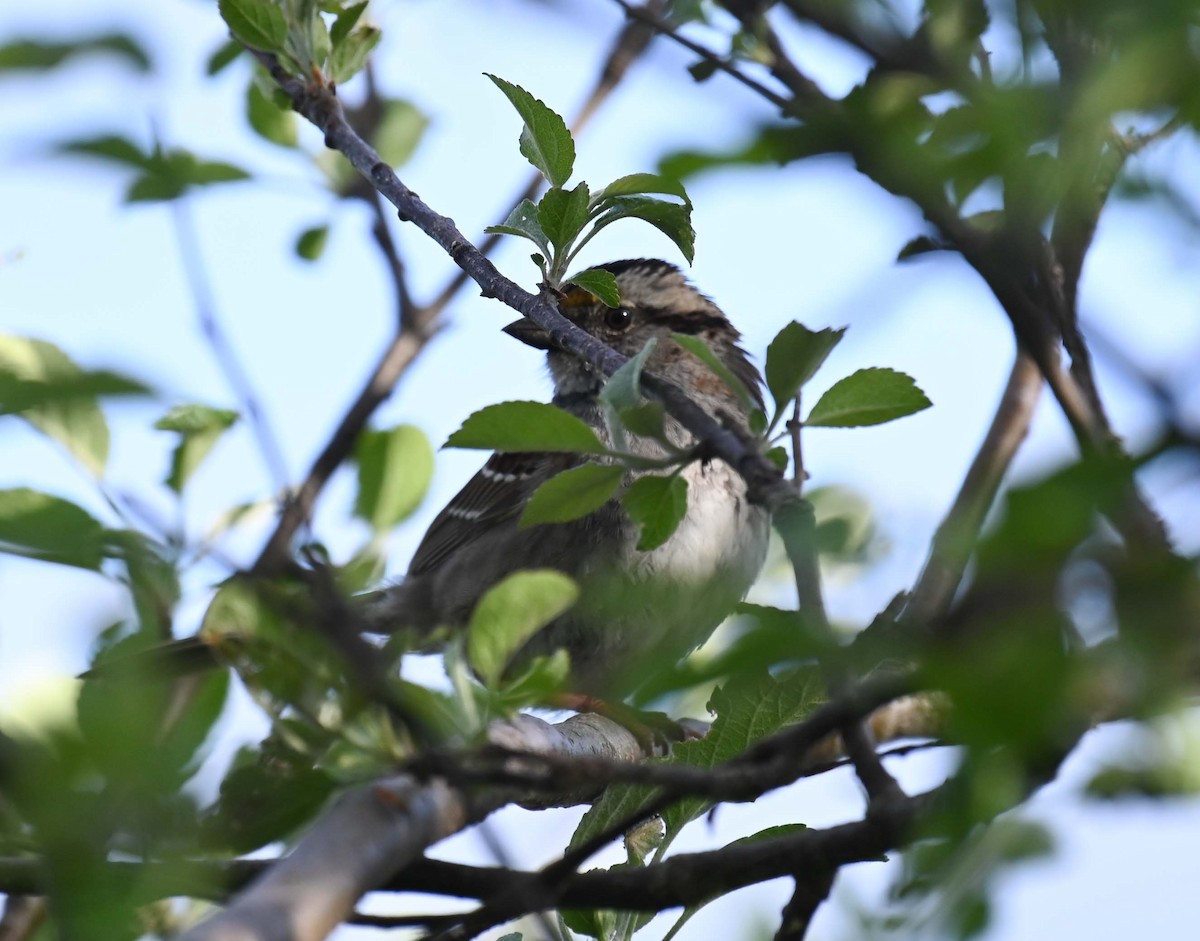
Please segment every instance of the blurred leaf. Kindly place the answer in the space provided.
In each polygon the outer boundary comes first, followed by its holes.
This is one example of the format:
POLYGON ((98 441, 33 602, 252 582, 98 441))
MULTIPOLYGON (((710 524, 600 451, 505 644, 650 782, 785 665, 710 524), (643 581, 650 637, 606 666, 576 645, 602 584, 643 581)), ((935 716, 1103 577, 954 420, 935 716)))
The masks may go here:
POLYGON ((615 308, 619 306, 620 302, 619 290, 615 276, 611 272, 598 268, 589 268, 571 275, 564 279, 564 285, 574 284, 593 294, 608 307, 615 308))
POLYGON ((521 675, 504 681, 502 688, 495 694, 491 701, 494 708, 506 713, 533 706, 544 705, 554 693, 561 691, 567 682, 570 671, 570 660, 566 650, 558 649, 548 656, 535 656, 521 675))
POLYGON ((596 219, 593 230, 598 231, 622 218, 635 218, 647 222, 667 235, 679 249, 690 264, 694 256, 695 233, 691 221, 691 211, 689 206, 645 196, 617 196, 607 200, 605 209, 596 219))
POLYGON ((121 33, 111 33, 65 42, 26 40, 15 40, 0 46, 0 72, 16 70, 48 70, 56 67, 69 59, 94 53, 106 53, 115 55, 141 72, 148 72, 151 68, 151 60, 141 45, 129 35, 121 33))
POLYGON ((484 232, 513 235, 526 238, 534 242, 546 256, 552 254, 548 238, 538 220, 538 210, 533 202, 525 198, 511 212, 504 224, 487 226, 484 232))
POLYGON ((691 207, 691 201, 683 185, 675 178, 653 173, 636 173, 619 178, 606 186, 593 202, 596 207, 601 208, 612 197, 631 195, 654 194, 674 195, 680 198, 687 207, 691 207))
POLYGON ((637 549, 641 551, 650 551, 664 544, 674 533, 687 510, 687 482, 680 474, 667 476, 651 475, 641 476, 622 495, 622 505, 630 517, 641 528, 637 549))
POLYGON ((846 328, 835 329, 829 328, 813 331, 793 320, 777 334, 768 347, 765 369, 766 382, 774 400, 776 420, 807 381, 813 376, 845 334, 846 328))
POLYGON ((254 49, 270 52, 281 52, 287 37, 287 26, 282 8, 270 0, 218 0, 219 13, 237 39, 254 49))
POLYGON ((575 146, 565 122, 560 115, 522 88, 494 75, 485 73, 506 96, 522 118, 524 125, 520 139, 520 151, 535 168, 539 170, 552 186, 562 187, 571 176, 575 157, 575 146))
POLYGON ((129 139, 114 135, 102 135, 97 137, 77 139, 59 144, 57 150, 62 153, 98 157, 128 167, 143 169, 151 165, 154 158, 129 139))
POLYGON ((554 452, 603 453, 606 449, 590 426, 574 415, 550 404, 537 402, 515 401, 489 406, 472 414, 448 439, 445 446, 472 449, 483 449, 512 452, 549 451, 554 452))
POLYGON ((205 70, 206 75, 210 77, 217 75, 241 55, 245 51, 245 47, 235 39, 229 39, 220 45, 209 57, 206 63, 205 70))
POLYGON ((429 118, 411 102, 403 99, 388 99, 383 104, 383 109, 372 143, 382 159, 395 169, 404 165, 416 150, 429 124, 429 118))
POLYGON ((155 429, 176 433, 181 437, 172 454, 171 468, 165 482, 170 489, 181 494, 186 483, 223 434, 238 421, 238 412, 196 404, 188 404, 174 407, 154 424, 155 429))
POLYGON ((0 551, 36 559, 98 571, 103 558, 105 546, 105 530, 97 520, 77 505, 61 498, 27 488, 0 489, 0 551))
POLYGON ((246 111, 249 124, 256 133, 266 140, 286 148, 295 148, 298 143, 298 134, 296 116, 293 111, 280 108, 263 90, 257 81, 253 81, 248 84, 247 92, 246 111))
POLYGON ((62 444, 92 473, 98 476, 103 473, 108 453, 109 435, 107 424, 96 400, 99 395, 140 395, 148 391, 140 384, 107 371, 85 372, 55 345, 40 340, 0 335, 0 414, 17 413, 43 433, 62 444))
POLYGON ((108 531, 108 555, 123 561, 126 571, 125 581, 133 598, 139 629, 154 637, 167 637, 170 633, 172 613, 181 596, 179 574, 168 549, 145 534, 131 530, 108 531))
POLYGON ((330 32, 330 41, 332 46, 335 50, 348 36, 360 19, 368 4, 367 0, 347 6, 338 13, 330 32))
POLYGON ((641 404, 643 400, 640 385, 640 377, 646 361, 657 344, 657 337, 651 337, 635 356, 631 357, 607 380, 600 393, 599 399, 618 411, 633 408, 641 404))
POLYGON ((759 399, 725 363, 717 356, 700 336, 672 332, 672 339, 698 358, 717 376, 721 379, 749 410, 756 410, 759 406, 759 399))
POLYGON ((240 168, 225 162, 203 160, 186 151, 175 150, 156 154, 147 165, 142 174, 132 182, 126 194, 126 201, 132 203, 141 202, 168 201, 178 198, 194 188, 222 183, 243 181, 249 178, 249 174, 240 168))
POLYGON ((569 522, 590 514, 608 502, 619 487, 625 471, 620 465, 589 463, 562 471, 539 486, 533 493, 520 517, 519 529, 540 524, 569 522))
POLYGON ((550 187, 538 203, 538 222, 552 244, 561 253, 573 241, 587 221, 589 200, 589 191, 586 183, 580 183, 570 191, 557 186, 550 187))
POLYGON ((297 238, 294 248, 296 255, 300 258, 307 261, 317 261, 323 253, 328 239, 329 231, 328 224, 306 228, 297 238))
POLYGON ((742 148, 724 152, 680 151, 663 158, 659 164, 659 172, 666 177, 685 181, 705 171, 729 166, 774 164, 781 165, 800 158, 837 151, 842 145, 839 128, 814 118, 803 125, 768 125, 760 128, 752 140, 742 148))
POLYGON ((481 597, 472 614, 467 631, 467 655, 472 667, 488 688, 496 687, 509 662, 532 636, 573 605, 578 598, 579 590, 572 579, 557 570, 542 569, 520 571, 508 576, 491 588, 481 597))
POLYGON ((822 395, 803 423, 811 427, 854 427, 880 424, 924 410, 932 404, 909 376, 891 369, 879 368, 861 369, 836 383, 822 395))
POLYGON ((334 48, 329 58, 329 69, 332 80, 338 84, 343 84, 359 72, 365 64, 368 56, 382 38, 382 32, 374 27, 364 26, 356 29, 334 48))
POLYGON ((425 496, 433 475, 434 465, 433 449, 424 433, 413 425, 399 425, 389 430, 367 431, 360 436, 354 455, 358 466, 358 491, 353 513, 368 523, 377 534, 385 533, 414 512, 425 496))

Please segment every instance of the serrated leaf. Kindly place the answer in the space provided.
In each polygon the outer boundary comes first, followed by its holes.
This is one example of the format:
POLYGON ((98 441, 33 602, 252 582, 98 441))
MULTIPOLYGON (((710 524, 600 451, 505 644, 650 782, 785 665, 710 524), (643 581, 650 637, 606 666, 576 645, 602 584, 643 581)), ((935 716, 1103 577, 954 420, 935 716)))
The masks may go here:
POLYGON ((394 168, 400 167, 408 161, 418 146, 429 124, 429 118, 410 101, 399 99, 389 99, 384 103, 381 117, 373 138, 372 143, 382 159, 394 168))
POLYGON ((556 186, 549 188, 538 203, 538 220, 542 229, 551 242, 561 253, 577 236, 587 221, 589 197, 589 191, 586 183, 580 183, 574 189, 566 190, 556 186))
POLYGON ((648 194, 659 194, 672 195, 682 199, 685 206, 690 208, 692 204, 684 186, 677 179, 659 174, 642 172, 624 176, 607 185, 594 200, 593 205, 601 209, 611 197, 648 194))
POLYGON ((534 242, 545 255, 552 255, 549 241, 538 220, 538 211, 536 206, 530 199, 524 199, 516 206, 503 224, 488 226, 484 231, 488 233, 507 234, 526 238, 534 242))
POLYGON ((768 345, 765 369, 765 378, 775 403, 775 420, 771 421, 772 426, 804 384, 813 376, 843 336, 847 328, 834 329, 829 327, 815 332, 794 320, 784 327, 768 345))
POLYGON ((46 70, 51 69, 74 57, 98 52, 115 54, 142 72, 148 72, 151 67, 151 60, 143 48, 130 36, 118 32, 64 42, 54 42, 27 40, 16 40, 0 46, 0 72, 15 70, 46 70))
POLYGON ((598 231, 622 218, 636 218, 647 222, 660 230, 672 240, 690 264, 694 256, 695 233, 691 223, 691 210, 689 206, 644 196, 619 196, 608 199, 605 210, 595 219, 594 230, 598 231))
POLYGON ((305 261, 315 261, 321 256, 327 243, 330 227, 326 224, 307 228, 298 236, 294 247, 296 255, 305 261))
POLYGON ((834 384, 816 403, 803 424, 814 427, 854 427, 880 424, 921 411, 932 404, 912 378, 901 372, 884 368, 870 368, 860 370, 834 384))
POLYGON ((650 551, 664 544, 676 530, 687 509, 687 483, 680 474, 668 476, 649 475, 639 478, 622 495, 622 505, 632 520, 640 526, 641 530, 637 547, 638 551, 650 551))
POLYGON ((472 667, 486 687, 495 688, 511 659, 533 635, 569 608, 578 598, 579 590, 574 581, 564 574, 554 570, 542 569, 519 571, 507 577, 486 592, 475 607, 467 631, 467 654, 472 667))
POLYGON ((400 425, 389 430, 369 431, 360 436, 355 452, 358 469, 358 490, 353 513, 368 523, 376 533, 386 532, 410 515, 421 504, 433 476, 434 464, 433 449, 424 433, 413 425, 400 425))
POLYGON ((475 412, 448 439, 445 446, 473 449, 483 449, 513 452, 543 451, 587 453, 604 453, 605 447, 591 427, 574 415, 548 403, 517 401, 496 404, 475 412))
POLYGON ((218 0, 219 13, 235 36, 247 46, 267 52, 281 52, 287 36, 287 26, 282 9, 270 0, 218 0))
POLYGON ((17 414, 40 431, 63 445, 93 474, 102 475, 106 463, 109 441, 108 426, 97 401, 98 396, 143 394, 148 390, 140 384, 107 371, 84 372, 57 346, 40 340, 0 335, 0 414, 17 414))
POLYGON ((334 48, 329 57, 329 73, 333 81, 338 84, 345 83, 362 69, 370 53, 382 38, 381 30, 367 26, 356 29, 334 48))
POLYGON ((753 411, 759 408, 759 400, 752 390, 748 389, 741 379, 728 368, 712 351, 701 337, 688 334, 673 333, 671 338, 697 357, 725 383, 747 408, 753 411))
POLYGON ((294 111, 281 109, 262 89, 257 81, 251 81, 248 86, 246 105, 247 119, 253 130, 264 139, 283 147, 294 148, 298 145, 298 134, 296 116, 294 111))
POLYGON ((564 280, 564 284, 574 284, 593 294, 608 307, 615 308, 620 305, 620 295, 616 277, 609 271, 598 268, 589 268, 571 275, 564 280))
POLYGON ((180 440, 173 452, 170 472, 164 483, 176 493, 181 493, 186 483, 226 430, 235 424, 239 416, 235 411, 194 404, 174 407, 153 425, 156 429, 173 432, 180 436, 180 440))
POLYGON ((92 516, 74 503, 52 495, 26 488, 0 490, 0 551, 40 560, 92 570, 98 570, 104 557, 105 543, 105 528, 92 516))
POLYGON ((643 400, 640 384, 641 373, 649 356, 657 345, 657 337, 651 337, 637 354, 629 359, 607 380, 600 393, 599 398, 618 411, 633 408, 641 404, 643 400))
POLYGON ((489 73, 484 73, 506 96, 522 118, 524 126, 520 139, 520 152, 553 186, 562 187, 571 176, 575 157, 575 146, 569 130, 563 118, 523 88, 489 73))
POLYGON ((625 473, 624 468, 618 465, 587 463, 578 467, 562 471, 539 486, 531 496, 520 518, 519 529, 539 524, 568 522, 590 514, 605 504, 617 490, 625 473))

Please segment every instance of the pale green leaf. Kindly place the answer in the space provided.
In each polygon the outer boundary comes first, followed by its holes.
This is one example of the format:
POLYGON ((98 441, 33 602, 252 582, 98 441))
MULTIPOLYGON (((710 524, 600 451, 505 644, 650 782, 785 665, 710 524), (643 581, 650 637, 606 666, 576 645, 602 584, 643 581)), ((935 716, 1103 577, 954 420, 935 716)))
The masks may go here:
POLYGON ((492 405, 474 413, 447 439, 446 446, 471 449, 483 449, 513 452, 546 451, 557 452, 602 453, 606 449, 593 429, 578 417, 553 405, 537 402, 517 401, 492 405))
POLYGON ((687 482, 677 474, 669 476, 647 475, 636 480, 622 496, 622 505, 632 520, 640 526, 640 535, 637 547, 638 551, 649 551, 659 547, 668 540, 677 528, 687 509, 687 482))
POLYGON ((155 423, 155 429, 173 432, 179 435, 180 439, 173 452, 170 472, 165 482, 169 488, 180 494, 186 483, 223 434, 237 422, 238 415, 235 411, 194 404, 173 407, 166 415, 155 423))
POLYGON ((360 436, 355 453, 358 469, 358 493, 355 501, 354 514, 365 521, 378 533, 384 533, 409 516, 421 504, 433 476, 434 464, 433 449, 424 433, 413 425, 400 425, 389 430, 367 432, 360 436))
POLYGON ((618 286, 615 276, 609 271, 598 268, 589 268, 575 273, 564 279, 564 284, 574 284, 596 296, 603 304, 614 309, 620 305, 620 295, 618 286))
POLYGON ((568 576, 558 571, 544 569, 520 571, 512 574, 487 591, 475 607, 467 631, 467 654, 472 667, 486 686, 495 688, 511 660, 532 636, 573 605, 579 594, 578 588, 568 576))
POLYGON ((913 414, 931 406, 931 402, 908 374, 885 368, 869 368, 860 370, 836 383, 822 395, 805 420, 804 425, 822 427, 850 427, 876 425, 913 414))
POLYGON ((540 485, 530 498, 520 518, 519 527, 523 528, 539 524, 568 522, 585 516, 603 506, 618 489, 625 470, 617 465, 588 463, 562 472, 540 485))
POLYGON ((269 0, 218 0, 219 13, 235 36, 243 43, 255 49, 270 52, 278 52, 282 50, 287 34, 287 26, 281 6, 269 0))
POLYGON ((0 490, 0 551, 40 560, 94 570, 99 569, 105 553, 105 529, 97 520, 77 505, 59 497, 26 488, 0 490))

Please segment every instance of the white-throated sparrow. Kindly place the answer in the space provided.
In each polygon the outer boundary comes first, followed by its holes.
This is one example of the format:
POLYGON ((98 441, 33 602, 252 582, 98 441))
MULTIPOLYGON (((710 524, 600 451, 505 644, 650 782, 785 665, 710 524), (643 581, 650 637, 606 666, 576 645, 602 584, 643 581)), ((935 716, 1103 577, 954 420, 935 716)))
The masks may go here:
MULTIPOLYGON (((523 656, 565 649, 571 659, 571 690, 612 699, 630 693, 651 671, 674 662, 705 640, 747 591, 764 562, 769 530, 767 512, 749 503, 739 474, 720 461, 693 461, 682 472, 688 484, 688 508, 678 528, 664 544, 648 552, 636 549, 639 533, 616 499, 578 521, 518 528, 518 520, 532 493, 549 478, 587 458, 559 453, 496 453, 438 515, 425 535, 402 582, 376 594, 364 611, 373 628, 382 631, 464 625, 481 594, 509 574, 519 569, 554 568, 572 577, 582 589, 578 602, 527 643, 523 656)), ((760 375, 737 344, 740 336, 715 303, 695 289, 675 266, 659 260, 639 259, 603 265, 617 278, 622 306, 611 309, 579 288, 569 288, 559 303, 564 316, 627 357, 639 353, 651 338, 658 338, 645 368, 678 386, 713 417, 745 427, 750 415, 736 393, 701 360, 670 338, 673 332, 700 337, 755 397, 760 396, 760 375)), ((550 345, 547 334, 526 318, 505 327, 506 333, 544 350, 555 385, 553 403, 585 420, 605 442, 610 436, 597 398, 606 378, 583 361, 550 345)), ((630 436, 630 451, 660 457, 665 449, 653 439, 630 436)), ((666 434, 678 447, 693 445, 694 437, 668 416, 666 434)), ((646 472, 630 471, 627 482, 646 472)))

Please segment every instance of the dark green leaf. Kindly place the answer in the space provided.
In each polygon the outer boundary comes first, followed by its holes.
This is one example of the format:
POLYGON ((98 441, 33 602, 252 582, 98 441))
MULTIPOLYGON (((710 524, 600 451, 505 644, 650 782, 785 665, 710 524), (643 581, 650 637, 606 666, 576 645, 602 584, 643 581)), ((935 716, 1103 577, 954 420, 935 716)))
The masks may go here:
POLYGON ((95 53, 108 53, 116 55, 143 73, 151 69, 151 60, 140 44, 126 34, 112 33, 66 42, 57 42, 26 40, 15 40, 0 47, 0 72, 14 70, 48 70, 73 57, 95 53))
POLYGON ((367 432, 360 436, 355 453, 358 469, 358 490, 353 513, 365 521, 378 533, 386 532, 411 514, 423 499, 433 475, 434 463, 433 449, 424 433, 413 425, 400 425, 389 430, 367 432))
POLYGON ((717 375, 742 402, 749 409, 753 410, 759 408, 759 401, 745 385, 712 351, 702 338, 696 335, 673 333, 671 338, 702 361, 713 373, 717 375))
POLYGON ((307 261, 315 261, 323 254, 328 238, 330 227, 326 224, 306 229, 298 236, 295 245, 295 252, 298 257, 307 261))
POLYGON ((569 577, 558 571, 543 569, 519 571, 509 576, 487 591, 475 607, 467 631, 467 653, 469 661, 484 684, 492 689, 496 686, 511 659, 535 633, 572 606, 578 597, 579 589, 569 577))
POLYGON ((494 75, 485 73, 507 97, 522 118, 524 126, 520 139, 520 151, 543 175, 552 186, 562 187, 571 176, 575 157, 575 146, 565 122, 559 115, 524 89, 494 75))
POLYGON ((156 429, 177 433, 181 438, 173 452, 171 469, 165 482, 168 487, 177 493, 181 493, 185 484, 219 439, 238 420, 238 414, 234 411, 195 404, 174 407, 154 424, 156 429))
POLYGON ((225 42, 214 51, 207 60, 205 71, 208 76, 214 76, 220 73, 230 64, 237 59, 240 54, 245 51, 245 47, 237 40, 231 39, 225 42))
POLYGON ((271 0, 218 0, 218 11, 236 38, 248 46, 267 52, 281 52, 287 36, 287 26, 282 9, 271 0))
POLYGON ((619 306, 620 302, 619 288, 615 277, 611 272, 597 268, 589 268, 575 273, 564 279, 564 284, 574 284, 593 294, 606 306, 614 308, 619 306))
POLYGON ((603 208, 605 203, 612 197, 646 194, 663 194, 676 196, 683 200, 684 205, 690 207, 691 201, 683 185, 676 179, 659 174, 649 173, 635 173, 618 179, 609 184, 594 200, 594 205, 598 208, 603 208))
POLYGON ((249 174, 234 165, 218 161, 205 161, 186 151, 172 151, 167 153, 155 155, 146 166, 143 173, 132 182, 126 194, 126 202, 168 201, 178 198, 194 187, 229 182, 238 182, 249 178, 249 174))
POLYGON ((343 42, 353 29, 368 5, 367 0, 350 5, 339 12, 330 31, 330 40, 334 50, 343 42))
POLYGON ((784 327, 768 346, 765 370, 766 381, 775 403, 775 416, 779 416, 806 382, 812 377, 845 334, 846 328, 835 329, 829 328, 813 331, 794 321, 784 327))
POLYGON ((822 395, 805 420, 804 425, 819 427, 849 427, 875 425, 906 416, 930 407, 931 403, 910 377, 894 370, 882 368, 870 368, 860 370, 836 383, 822 395))
POLYGON ((329 68, 332 80, 338 84, 345 83, 362 69, 370 53, 380 41, 382 34, 376 27, 364 26, 353 31, 335 48, 329 58, 329 68))
POLYGON ((521 516, 519 526, 523 528, 537 524, 566 522, 583 517, 603 506, 615 493, 624 475, 624 469, 618 465, 589 463, 561 472, 538 487, 529 500, 521 516))
POLYGON ((680 250, 689 263, 693 260, 695 235, 691 222, 689 206, 645 196, 619 196, 606 199, 606 208, 597 218, 594 226, 597 231, 622 218, 636 218, 653 225, 669 237, 680 250))
POLYGON ((542 451, 592 453, 603 453, 605 448, 590 426, 572 414, 547 403, 518 401, 489 406, 472 414, 446 442, 446 446, 473 449, 484 449, 514 452, 542 451))
POLYGON ((390 99, 383 103, 383 110, 372 143, 382 159, 394 168, 404 165, 415 151, 429 124, 429 118, 413 104, 404 99, 390 99))
POLYGON ((287 148, 296 148, 298 141, 296 115, 290 108, 286 110, 280 108, 263 90, 257 81, 253 81, 248 85, 246 107, 247 119, 252 128, 258 135, 271 142, 287 148))
POLYGON ((134 601, 139 628, 155 637, 163 637, 169 632, 173 612, 181 597, 179 574, 174 563, 171 550, 143 533, 131 530, 108 531, 106 554, 123 562, 126 570, 124 579, 134 601))
POLYGON ((586 183, 581 183, 571 190, 566 190, 556 186, 550 188, 543 196, 538 205, 538 221, 549 240, 561 253, 571 244, 587 221, 589 197, 589 191, 586 183))
POLYGON ((702 172, 716 168, 741 165, 784 164, 796 159, 836 151, 841 145, 841 130, 835 123, 812 118, 803 124, 771 125, 761 128, 753 139, 742 148, 725 152, 709 152, 685 151, 672 154, 660 161, 659 170, 664 176, 685 181, 702 172))
POLYGON ((641 477, 632 484, 622 496, 622 503, 630 518, 642 528, 637 546, 639 551, 653 550, 667 541, 677 528, 687 510, 687 483, 680 474, 668 476, 649 475, 641 477))
POLYGON ((689 73, 698 84, 706 81, 716 74, 718 67, 716 63, 709 59, 702 59, 686 67, 689 73))
POLYGON ((63 153, 97 157, 124 166, 144 169, 151 165, 154 159, 129 139, 113 135, 103 135, 97 137, 80 139, 63 143, 57 146, 58 151, 63 153))
POLYGON ((104 528, 95 518, 75 504, 61 498, 26 488, 0 490, 0 551, 86 569, 98 570, 104 555, 104 528))
POLYGON ((43 433, 61 443, 93 474, 102 475, 107 458, 109 441, 107 424, 96 400, 99 396, 145 394, 145 387, 131 380, 105 371, 84 372, 57 347, 45 341, 0 335, 0 413, 18 414, 43 433))
POLYGON ((549 241, 538 220, 538 211, 536 206, 531 200, 525 199, 515 207, 503 224, 488 226, 484 232, 514 235, 526 238, 534 242, 545 255, 552 255, 549 241))

